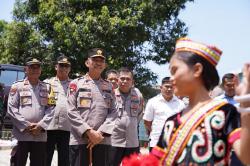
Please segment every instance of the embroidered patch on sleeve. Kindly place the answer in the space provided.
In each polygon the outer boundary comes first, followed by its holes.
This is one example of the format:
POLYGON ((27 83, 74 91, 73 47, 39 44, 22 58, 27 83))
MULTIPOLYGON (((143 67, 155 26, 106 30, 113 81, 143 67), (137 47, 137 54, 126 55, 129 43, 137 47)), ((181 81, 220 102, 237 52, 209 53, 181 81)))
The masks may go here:
POLYGON ((16 91, 17 91, 17 87, 16 86, 12 86, 10 90, 10 95, 13 95, 11 96, 15 95, 16 91))
POLYGON ((71 83, 69 86, 70 92, 70 94, 74 94, 72 93, 76 92, 77 86, 75 83, 71 83))

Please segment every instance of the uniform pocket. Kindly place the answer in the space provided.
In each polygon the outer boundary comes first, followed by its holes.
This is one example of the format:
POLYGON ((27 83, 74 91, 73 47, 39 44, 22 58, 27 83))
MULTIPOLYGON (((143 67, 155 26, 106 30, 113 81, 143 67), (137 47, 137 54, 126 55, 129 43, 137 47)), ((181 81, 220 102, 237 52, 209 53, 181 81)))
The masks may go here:
POLYGON ((30 91, 21 91, 20 94, 20 104, 21 106, 30 105, 32 104, 32 96, 30 91))
POLYGON ((77 107, 80 108, 90 108, 92 101, 92 93, 90 92, 79 92, 77 102, 77 107))
POLYGON ((40 91, 39 95, 40 97, 40 104, 43 106, 47 106, 48 104, 48 92, 46 91, 40 91))
POLYGON ((20 97, 25 97, 30 96, 31 98, 31 92, 29 91, 21 91, 20 93, 20 97))
POLYGON ((91 92, 87 92, 86 90, 86 92, 80 91, 78 95, 79 97, 88 98, 92 98, 92 93, 91 92))
POLYGON ((112 99, 110 94, 108 93, 104 93, 103 96, 105 103, 107 108, 111 108, 112 103, 112 99))
POLYGON ((80 97, 78 107, 81 108, 90 108, 91 104, 91 99, 81 98, 80 97))
POLYGON ((132 102, 131 105, 131 116, 133 117, 137 117, 138 115, 139 107, 139 103, 136 103, 132 102))
POLYGON ((24 106, 27 105, 31 105, 32 103, 32 97, 30 96, 20 96, 20 105, 24 106))

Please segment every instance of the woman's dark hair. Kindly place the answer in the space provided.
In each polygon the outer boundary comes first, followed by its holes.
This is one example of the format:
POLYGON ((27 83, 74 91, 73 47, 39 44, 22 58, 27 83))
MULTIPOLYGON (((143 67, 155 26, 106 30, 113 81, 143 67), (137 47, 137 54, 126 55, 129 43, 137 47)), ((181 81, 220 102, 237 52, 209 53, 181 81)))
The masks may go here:
POLYGON ((196 53, 185 51, 174 52, 174 56, 181 60, 182 60, 190 67, 194 66, 196 63, 200 63, 203 67, 203 70, 201 76, 205 87, 208 91, 213 89, 213 88, 219 84, 219 80, 220 80, 218 73, 214 65, 213 65, 207 60, 199 55, 196 54, 196 53))

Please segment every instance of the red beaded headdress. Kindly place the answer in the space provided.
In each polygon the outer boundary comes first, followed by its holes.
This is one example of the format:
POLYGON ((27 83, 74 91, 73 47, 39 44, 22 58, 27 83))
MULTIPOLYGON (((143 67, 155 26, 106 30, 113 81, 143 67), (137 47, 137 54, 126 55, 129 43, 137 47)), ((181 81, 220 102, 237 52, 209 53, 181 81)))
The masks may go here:
POLYGON ((193 52, 201 56, 207 60, 212 64, 215 66, 216 66, 219 60, 222 53, 223 52, 214 46, 209 46, 201 43, 195 42, 187 38, 181 38, 176 42, 176 46, 175 50, 176 52, 181 51, 188 51, 193 52))

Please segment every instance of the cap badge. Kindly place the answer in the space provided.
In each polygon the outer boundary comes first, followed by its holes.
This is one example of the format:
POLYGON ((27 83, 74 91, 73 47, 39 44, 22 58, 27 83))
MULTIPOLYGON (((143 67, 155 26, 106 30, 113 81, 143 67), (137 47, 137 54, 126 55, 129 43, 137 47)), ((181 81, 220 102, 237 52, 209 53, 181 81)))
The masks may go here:
POLYGON ((97 55, 102 55, 102 50, 97 50, 97 55))
POLYGON ((33 57, 32 62, 38 62, 38 61, 35 57, 34 59, 33 57))

